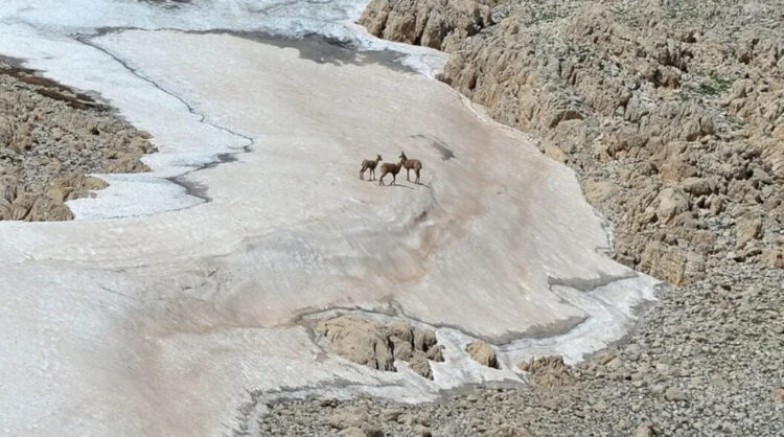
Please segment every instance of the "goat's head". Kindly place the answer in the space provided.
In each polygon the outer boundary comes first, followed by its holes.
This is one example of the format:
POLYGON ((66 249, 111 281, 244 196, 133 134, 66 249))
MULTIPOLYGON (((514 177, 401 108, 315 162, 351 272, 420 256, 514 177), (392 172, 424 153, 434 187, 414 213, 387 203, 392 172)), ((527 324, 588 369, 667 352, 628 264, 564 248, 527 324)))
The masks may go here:
POLYGON ((382 159, 381 155, 379 153, 377 156, 377 161, 381 161, 382 159))
POLYGON ((403 160, 407 160, 407 157, 404 152, 401 152, 400 156, 398 157, 401 158, 403 160))

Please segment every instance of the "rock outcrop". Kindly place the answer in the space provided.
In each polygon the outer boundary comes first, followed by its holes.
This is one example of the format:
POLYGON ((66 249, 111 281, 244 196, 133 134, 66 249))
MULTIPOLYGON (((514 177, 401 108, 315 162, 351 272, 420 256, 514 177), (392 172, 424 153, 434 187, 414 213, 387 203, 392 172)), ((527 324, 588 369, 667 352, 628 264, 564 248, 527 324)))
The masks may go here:
POLYGON ((525 371, 529 376, 529 383, 535 386, 547 388, 554 388, 574 385, 575 380, 575 376, 571 368, 565 364, 562 357, 558 356, 551 356, 547 357, 542 357, 523 362, 518 365, 519 369, 525 371))
POLYGON ((359 24, 365 26, 370 33, 378 37, 394 41, 425 46, 446 51, 456 49, 464 39, 476 34, 485 27, 491 24, 490 5, 495 1, 451 0, 428 1, 424 0, 372 0, 359 19, 359 24))
POLYGON ((484 366, 498 369, 499 365, 495 351, 491 346, 484 342, 480 341, 475 341, 467 345, 466 351, 473 360, 484 366))
POLYGON ((773 390, 772 397, 775 403, 780 404, 784 404, 784 388, 777 388, 773 390))
POLYGON ((106 187, 105 182, 86 176, 91 173, 128 173, 148 171, 139 158, 155 150, 148 140, 149 134, 136 130, 89 96, 74 91, 36 75, 31 71, 18 68, 0 62, 0 220, 45 221, 71 220, 74 216, 63 202, 90 195, 91 191, 106 187))
POLYGON ((396 371, 395 360, 407 362, 412 370, 423 377, 433 379, 429 361, 443 362, 442 347, 438 345, 434 331, 413 327, 404 321, 388 325, 348 316, 339 316, 334 318, 320 321, 316 326, 316 331, 327 339, 333 352, 353 362, 383 371, 396 371))

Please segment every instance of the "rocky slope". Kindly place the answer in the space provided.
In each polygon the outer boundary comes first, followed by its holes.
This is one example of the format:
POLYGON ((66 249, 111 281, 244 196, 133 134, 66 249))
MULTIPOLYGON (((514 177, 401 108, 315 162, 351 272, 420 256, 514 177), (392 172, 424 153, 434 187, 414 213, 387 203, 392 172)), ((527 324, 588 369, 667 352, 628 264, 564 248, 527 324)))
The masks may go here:
POLYGON ((92 173, 126 173, 148 171, 147 167, 140 161, 141 156, 155 150, 148 140, 150 135, 135 129, 90 97, 35 75, 32 71, 22 69, 0 62, 0 220, 47 221, 69 220, 74 216, 63 202, 88 195, 93 190, 104 188, 106 184, 102 180, 86 176, 92 173))
POLYGON ((462 3, 460 8, 450 9, 444 2, 416 1, 390 3, 381 0, 372 2, 360 21, 374 34, 394 40, 440 48, 452 53, 441 79, 485 106, 499 122, 541 135, 541 149, 550 156, 571 166, 580 174, 587 199, 617 224, 616 258, 643 271, 680 285, 703 274, 707 257, 720 253, 741 261, 762 262, 771 267, 783 267, 784 196, 781 189, 784 172, 784 61, 782 1, 767 1, 741 7, 734 2, 638 1, 625 2, 577 1, 462 3))
POLYGON ((784 434, 784 262, 782 251, 784 244, 784 12, 784 2, 776 0, 742 4, 726 1, 500 1, 460 2, 459 8, 434 0, 372 1, 360 21, 372 34, 392 40, 425 45, 451 53, 441 79, 486 107, 498 121, 540 135, 542 152, 576 170, 588 200, 615 224, 614 257, 633 267, 681 286, 661 297, 626 342, 573 368, 555 356, 517 364, 529 384, 522 388, 478 388, 444 396, 441 402, 422 406, 406 406, 372 398, 343 402, 327 400, 289 400, 269 405, 270 413, 259 425, 269 435, 486 435, 509 436, 546 435, 742 435, 775 436, 784 434))

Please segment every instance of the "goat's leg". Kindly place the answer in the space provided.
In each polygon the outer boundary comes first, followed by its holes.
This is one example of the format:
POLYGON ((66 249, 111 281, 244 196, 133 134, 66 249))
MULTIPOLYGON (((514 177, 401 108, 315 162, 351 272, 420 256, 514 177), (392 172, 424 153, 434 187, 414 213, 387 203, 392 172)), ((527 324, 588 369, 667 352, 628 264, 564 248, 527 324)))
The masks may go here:
POLYGON ((383 185, 383 180, 386 175, 386 173, 382 173, 381 177, 379 179, 379 186, 383 186, 384 184, 383 185))
POLYGON ((364 170, 360 170, 359 174, 359 178, 360 180, 364 180, 364 170))
POLYGON ((406 171, 407 169, 407 181, 411 182, 410 181, 410 169, 407 168, 406 171))
POLYGON ((372 182, 375 178, 375 171, 372 167, 370 170, 370 179, 372 182))
POLYGON ((420 170, 418 169, 416 170, 415 171, 416 176, 415 183, 416 184, 420 184, 420 170))

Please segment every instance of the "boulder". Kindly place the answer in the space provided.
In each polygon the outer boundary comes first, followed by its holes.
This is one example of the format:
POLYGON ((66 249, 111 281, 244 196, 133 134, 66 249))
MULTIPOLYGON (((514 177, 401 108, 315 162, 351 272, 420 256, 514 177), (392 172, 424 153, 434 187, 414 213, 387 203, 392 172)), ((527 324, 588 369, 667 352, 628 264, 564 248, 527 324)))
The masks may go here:
POLYGON ((412 357, 409 362, 409 365, 412 371, 424 377, 429 379, 433 379, 432 372, 428 358, 424 353, 418 351, 417 354, 412 357))
POLYGON ((367 417, 366 415, 353 410, 340 410, 335 412, 328 418, 328 422, 331 427, 341 430, 352 428, 362 428, 367 422, 367 417))
POLYGON ((762 219, 757 213, 748 213, 738 218, 736 223, 737 235, 736 250, 740 251, 745 249, 753 242, 759 240, 762 236, 762 219))
POLYGON ((333 351, 343 357, 353 362, 375 369, 389 371, 395 371, 393 363, 394 359, 389 340, 385 327, 376 323, 360 319, 343 316, 319 322, 316 329, 319 333, 327 338, 333 351))
POLYGON ((687 258, 685 253, 677 247, 672 247, 660 241, 652 241, 645 247, 640 259, 639 268, 642 270, 655 277, 669 282, 675 285, 682 285, 686 283, 686 270, 687 258))
POLYGON ((635 430, 633 436, 636 437, 652 437, 660 435, 655 426, 651 423, 641 423, 635 430))
POLYGON ((505 426, 492 427, 488 430, 487 435, 491 437, 532 437, 532 435, 527 429, 520 427, 515 427, 504 425, 505 426))
POLYGON ((775 403, 782 405, 784 405, 784 387, 779 387, 781 388, 777 388, 772 391, 772 398, 775 403))
POLYGON ((466 351, 473 360, 484 366, 498 369, 499 367, 495 350, 491 346, 484 342, 480 341, 475 341, 467 345, 466 351))
POLYGON ((17 186, 18 182, 16 178, 9 176, 5 176, 0 179, 0 200, 4 200, 10 203, 14 201, 17 195, 17 186))
POLYGON ((429 361, 443 361, 442 348, 437 342, 435 331, 413 327, 405 322, 397 322, 390 325, 349 316, 339 316, 331 319, 319 321, 316 326, 316 331, 328 340, 332 351, 351 361, 374 369, 386 371, 396 371, 394 360, 408 361, 411 370, 426 378, 433 379, 429 361))
POLYGON ((46 221, 63 221, 72 220, 74 216, 70 210, 62 201, 54 200, 45 196, 39 196, 35 201, 31 209, 27 220, 35 222, 46 221))
POLYGON ((361 428, 357 427, 350 427, 344 429, 338 433, 339 436, 344 437, 368 437, 368 434, 364 432, 361 428))
POLYGON ((662 190, 659 194, 656 201, 656 207, 655 212, 660 222, 667 223, 674 217, 679 214, 689 210, 689 201, 682 189, 675 187, 669 187, 662 190))
POLYGON ((687 193, 693 196, 699 196, 708 195, 714 192, 716 188, 716 184, 708 179, 696 177, 688 177, 680 183, 680 187, 687 193))
POLYGON ((597 206, 607 201, 612 201, 620 196, 621 192, 620 188, 611 182, 592 178, 585 180, 582 185, 583 191, 586 198, 591 205, 597 206))
POLYGON ((537 358, 518 364, 519 369, 528 373, 529 377, 529 383, 536 386, 547 388, 554 388, 574 385, 576 380, 570 367, 565 364, 562 356, 547 356, 537 358))
POLYGON ((772 268, 784 269, 784 251, 776 249, 768 249, 763 251, 762 256, 763 261, 766 266, 772 268))

